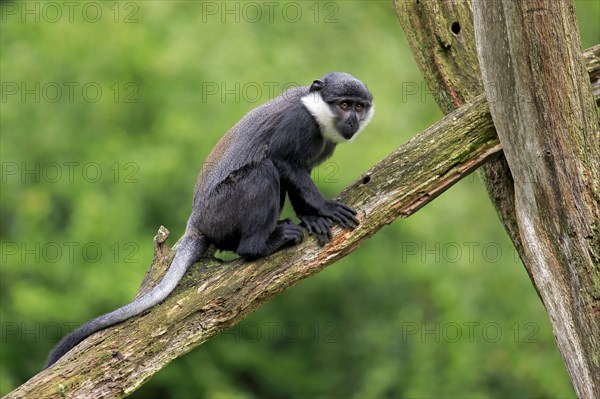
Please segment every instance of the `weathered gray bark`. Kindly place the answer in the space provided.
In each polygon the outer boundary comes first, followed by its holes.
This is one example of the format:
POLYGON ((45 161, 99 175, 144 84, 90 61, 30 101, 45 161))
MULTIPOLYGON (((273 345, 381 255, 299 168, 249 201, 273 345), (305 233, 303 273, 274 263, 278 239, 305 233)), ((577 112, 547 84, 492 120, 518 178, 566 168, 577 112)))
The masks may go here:
MULTIPOLYGON (((48 370, 43 371, 6 396, 6 398, 95 398, 127 396, 173 359, 184 354, 221 332, 234 325, 260 305, 301 280, 314 274, 351 252, 383 226, 390 223, 399 216, 409 216, 480 165, 498 155, 501 151, 484 96, 480 95, 430 128, 414 137, 364 174, 340 194, 341 199, 359 210, 360 227, 353 231, 335 230, 333 241, 320 249, 312 238, 295 247, 253 263, 236 261, 224 263, 210 258, 193 266, 172 295, 149 312, 91 336, 48 370)), ((155 240, 155 259, 141 290, 145 290, 161 277, 173 253, 163 244, 168 233, 161 229, 155 240)), ((588 63, 598 62, 599 45, 596 56, 588 53, 588 63)))
POLYGON ((515 182, 515 201, 516 219, 524 250, 526 264, 550 317, 558 344, 578 397, 591 399, 600 397, 600 129, 592 92, 583 61, 579 34, 572 0, 497 0, 473 2, 478 55, 484 79, 485 91, 496 128, 515 182))
MULTIPOLYGON (((476 50, 471 1, 438 0, 418 1, 394 0, 393 4, 398 18, 411 49, 430 91, 441 109, 446 114, 453 111, 483 92, 483 84, 476 50)), ((515 216, 513 179, 503 154, 488 162, 479 169, 489 196, 501 220, 519 255, 523 258, 523 250, 515 216)))

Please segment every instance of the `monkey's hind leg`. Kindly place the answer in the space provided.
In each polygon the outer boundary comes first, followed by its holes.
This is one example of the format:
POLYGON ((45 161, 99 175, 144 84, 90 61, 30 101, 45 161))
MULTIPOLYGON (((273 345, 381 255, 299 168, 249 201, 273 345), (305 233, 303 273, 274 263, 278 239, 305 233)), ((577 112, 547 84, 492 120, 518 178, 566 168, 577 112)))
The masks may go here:
POLYGON ((299 243, 303 237, 302 229, 290 220, 278 221, 281 208, 281 200, 280 179, 277 170, 271 161, 265 160, 247 169, 242 178, 237 181, 235 190, 237 194, 232 201, 237 202, 235 207, 241 213, 237 225, 239 229, 240 237, 236 252, 243 258, 247 260, 254 260, 269 255, 278 250, 299 243))
POLYGON ((240 256, 246 260, 254 260, 271 254, 281 249, 298 244, 302 241, 303 235, 301 227, 295 224, 291 220, 287 219, 286 220, 278 221, 274 230, 269 233, 265 231, 256 232, 254 235, 243 237, 240 241, 237 252, 240 256))

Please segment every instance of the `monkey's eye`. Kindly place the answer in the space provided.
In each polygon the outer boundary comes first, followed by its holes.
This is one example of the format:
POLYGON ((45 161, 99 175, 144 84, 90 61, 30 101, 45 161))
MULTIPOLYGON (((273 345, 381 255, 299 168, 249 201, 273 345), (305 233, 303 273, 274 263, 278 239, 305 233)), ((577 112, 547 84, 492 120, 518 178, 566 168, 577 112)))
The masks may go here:
POLYGON ((347 110, 349 108, 349 104, 347 102, 343 102, 339 105, 342 110, 347 110))
POLYGON ((358 112, 362 111, 363 109, 363 105, 361 104, 356 104, 355 106, 355 110, 358 112))

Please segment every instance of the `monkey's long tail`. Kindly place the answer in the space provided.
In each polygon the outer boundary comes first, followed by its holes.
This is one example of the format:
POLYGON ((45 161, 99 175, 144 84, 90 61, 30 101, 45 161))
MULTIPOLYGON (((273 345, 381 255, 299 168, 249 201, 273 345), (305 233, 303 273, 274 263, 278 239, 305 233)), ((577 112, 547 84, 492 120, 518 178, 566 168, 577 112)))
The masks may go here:
POLYGON ((63 338, 52 350, 44 368, 48 368, 66 353, 86 338, 95 332, 121 322, 146 310, 163 301, 175 288, 189 267, 200 259, 208 245, 205 238, 186 234, 181 240, 177 248, 175 257, 163 279, 149 292, 145 295, 124 306, 90 321, 63 338))

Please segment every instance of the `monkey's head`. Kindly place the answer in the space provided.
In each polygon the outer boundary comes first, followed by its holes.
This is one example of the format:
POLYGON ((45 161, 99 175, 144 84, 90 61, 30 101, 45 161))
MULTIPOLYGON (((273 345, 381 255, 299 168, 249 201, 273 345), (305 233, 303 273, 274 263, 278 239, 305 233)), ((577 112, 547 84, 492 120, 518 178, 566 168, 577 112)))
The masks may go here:
POLYGON ((373 97, 364 83, 349 74, 340 72, 332 72, 313 82, 309 89, 309 95, 302 98, 302 102, 317 121, 325 138, 336 143, 353 140, 370 121, 374 113, 373 97))

